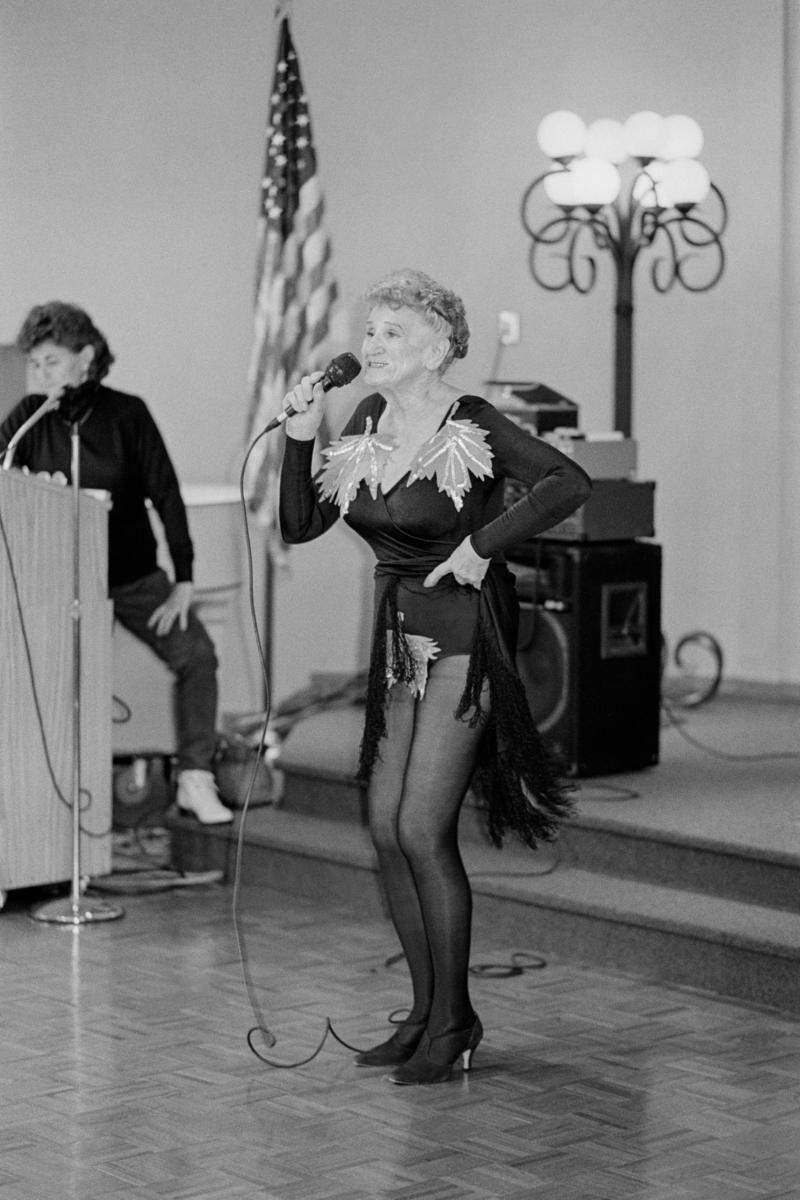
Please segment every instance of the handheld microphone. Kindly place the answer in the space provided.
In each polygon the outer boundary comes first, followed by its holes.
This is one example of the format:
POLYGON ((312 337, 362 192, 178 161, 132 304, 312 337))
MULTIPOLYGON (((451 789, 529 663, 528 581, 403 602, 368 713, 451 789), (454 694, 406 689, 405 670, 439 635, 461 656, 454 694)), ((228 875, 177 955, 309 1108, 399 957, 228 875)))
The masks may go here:
MULTIPOLYGON (((319 381, 325 392, 349 384, 361 372, 361 365, 358 359, 350 352, 345 352, 335 357, 326 367, 322 377, 319 381)), ((264 433, 272 431, 290 417, 297 414, 291 404, 266 426, 264 433)))

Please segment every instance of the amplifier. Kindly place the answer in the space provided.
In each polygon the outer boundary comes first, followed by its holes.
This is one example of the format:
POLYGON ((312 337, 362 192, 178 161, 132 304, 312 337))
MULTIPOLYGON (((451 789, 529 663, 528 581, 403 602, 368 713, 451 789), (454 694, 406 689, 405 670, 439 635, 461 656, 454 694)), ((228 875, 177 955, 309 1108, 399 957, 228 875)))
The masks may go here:
MULTIPOLYGON (((551 540, 581 542, 621 541, 654 536, 654 482, 619 479, 598 479, 593 481, 593 490, 587 501, 574 513, 540 536, 551 540)), ((506 508, 527 492, 527 486, 514 480, 507 480, 505 491, 506 508)), ((511 552, 515 558, 527 558, 535 543, 522 543, 511 552)))
POLYGON ((562 453, 569 457, 593 479, 636 479, 638 446, 634 439, 615 436, 585 435, 569 429, 565 430, 558 429, 543 435, 543 439, 551 444, 562 453))
POLYGON ((539 435, 557 428, 577 428, 579 412, 578 405, 555 390, 542 383, 489 380, 485 386, 487 398, 504 415, 529 432, 539 435))
POLYGON ((540 541, 535 567, 508 561, 516 577, 521 610, 517 662, 533 717, 544 740, 566 774, 581 777, 631 771, 656 765, 659 757, 661 646, 660 623, 661 548, 653 543, 608 543, 599 546, 540 541))

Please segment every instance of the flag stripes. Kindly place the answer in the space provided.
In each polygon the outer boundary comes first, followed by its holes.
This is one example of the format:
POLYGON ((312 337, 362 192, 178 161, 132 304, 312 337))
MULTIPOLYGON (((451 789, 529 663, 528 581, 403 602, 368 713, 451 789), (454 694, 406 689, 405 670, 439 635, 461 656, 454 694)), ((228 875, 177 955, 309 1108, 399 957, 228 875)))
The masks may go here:
MULTIPOLYGON (((323 367, 329 356, 327 342, 331 310, 336 297, 336 286, 331 275, 331 247, 324 225, 324 203, 318 177, 307 102, 287 17, 282 18, 267 127, 265 168, 261 187, 252 350, 248 376, 249 396, 247 435, 250 442, 281 411, 284 395, 304 373, 323 367)), ((259 441, 250 457, 246 482, 249 505, 265 526, 276 528, 278 474, 283 451, 283 430, 279 429, 259 441)))

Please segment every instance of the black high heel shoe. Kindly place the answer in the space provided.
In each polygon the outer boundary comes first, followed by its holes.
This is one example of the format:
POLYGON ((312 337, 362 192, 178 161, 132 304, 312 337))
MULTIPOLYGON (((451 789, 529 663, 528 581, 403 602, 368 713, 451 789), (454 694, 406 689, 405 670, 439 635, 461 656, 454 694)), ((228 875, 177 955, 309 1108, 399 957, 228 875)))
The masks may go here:
POLYGON ((358 1053, 355 1059, 356 1066, 366 1067, 398 1066, 408 1061, 414 1054, 426 1029, 426 1020, 419 1023, 404 1022, 390 1038, 374 1047, 358 1053))
POLYGON ((406 1062, 397 1067, 388 1077, 389 1081, 398 1085, 432 1084, 449 1081, 453 1066, 460 1055, 464 1072, 470 1071, 472 1055, 483 1037, 483 1030, 480 1020, 477 1016, 470 1027, 446 1032, 432 1037, 425 1033, 412 1057, 406 1062))

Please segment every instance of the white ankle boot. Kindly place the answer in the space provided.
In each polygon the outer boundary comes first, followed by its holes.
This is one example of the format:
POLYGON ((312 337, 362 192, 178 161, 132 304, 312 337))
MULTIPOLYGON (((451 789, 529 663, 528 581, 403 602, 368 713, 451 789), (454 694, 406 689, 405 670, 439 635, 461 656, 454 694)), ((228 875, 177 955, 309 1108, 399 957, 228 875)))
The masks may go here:
POLYGON ((234 814, 220 802, 213 774, 209 771, 197 769, 188 769, 180 772, 178 778, 176 799, 179 810, 185 814, 194 816, 201 824, 219 824, 231 822, 234 814))

